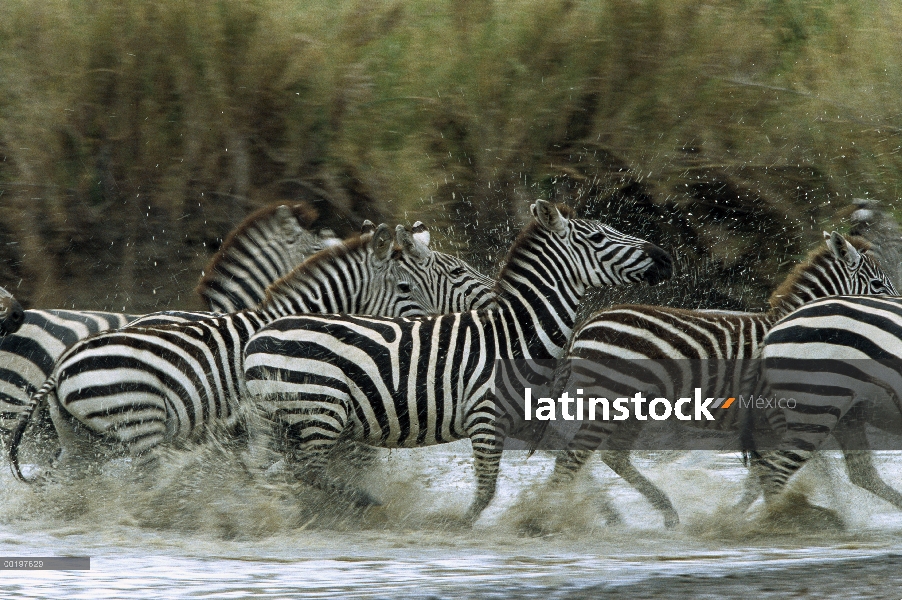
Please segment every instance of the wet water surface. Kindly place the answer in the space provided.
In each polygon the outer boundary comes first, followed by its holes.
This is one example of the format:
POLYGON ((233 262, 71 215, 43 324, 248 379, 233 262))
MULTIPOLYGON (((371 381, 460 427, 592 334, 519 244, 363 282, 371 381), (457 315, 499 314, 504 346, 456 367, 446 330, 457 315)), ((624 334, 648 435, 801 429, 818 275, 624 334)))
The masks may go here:
MULTIPOLYGON (((468 444, 382 454, 379 465, 357 476, 384 504, 359 513, 302 486, 251 480, 228 453, 213 446, 170 455, 151 480, 133 481, 126 464, 112 462, 101 476, 28 488, 5 473, 0 478, 0 554, 7 556, 91 556, 90 572, 0 571, 0 596, 5 598, 82 597, 351 597, 563 597, 719 597, 755 594, 759 597, 884 597, 902 588, 902 513, 849 484, 840 458, 829 454, 805 468, 786 507, 766 513, 759 501, 746 516, 731 512, 746 471, 735 454, 702 452, 644 454, 636 461, 639 468, 670 495, 683 522, 671 531, 646 501, 597 460, 589 474, 567 490, 548 491, 541 485, 553 467, 553 456, 539 454, 527 460, 522 452, 505 453, 497 499, 472 529, 461 522, 474 488, 468 444), (618 509, 622 523, 610 527, 602 512, 603 498, 618 509), (813 510, 801 496, 830 511, 813 510)), ((877 464, 888 483, 902 488, 902 453, 878 453, 877 464)))

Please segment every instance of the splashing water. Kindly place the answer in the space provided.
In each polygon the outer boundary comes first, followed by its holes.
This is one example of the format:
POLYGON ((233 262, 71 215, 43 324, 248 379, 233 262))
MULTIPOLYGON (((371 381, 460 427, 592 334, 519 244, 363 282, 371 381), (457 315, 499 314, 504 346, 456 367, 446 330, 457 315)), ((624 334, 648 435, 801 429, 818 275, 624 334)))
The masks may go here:
MULTIPOLYGON (((384 503, 366 510, 353 509, 324 493, 277 476, 264 480, 251 478, 229 448, 215 444, 165 454, 153 475, 136 479, 125 461, 111 461, 99 475, 72 482, 22 487, 4 473, 0 493, 0 554, 7 556, 91 555, 93 568, 88 572, 4 571, 0 583, 3 597, 90 596, 100 589, 115 590, 116 596, 153 597, 190 594, 202 596, 419 597, 425 596, 544 597, 636 591, 668 598, 680 588, 670 581, 703 581, 714 589, 729 590, 739 572, 748 588, 762 570, 790 583, 801 581, 792 569, 808 574, 823 565, 825 576, 839 565, 865 565, 869 569, 890 568, 893 554, 901 552, 902 514, 855 488, 844 478, 838 456, 827 455, 802 471, 784 505, 765 511, 760 501, 747 515, 733 514, 729 508, 739 497, 745 472, 736 455, 699 452, 638 455, 636 465, 671 497, 684 523, 673 530, 664 530, 663 520, 643 498, 598 461, 570 487, 552 491, 543 484, 553 469, 553 455, 540 453, 526 461, 524 452, 505 453, 497 499, 472 529, 461 520, 475 488, 468 442, 426 449, 382 452, 374 465, 336 473, 360 484, 384 503)), ((900 485, 897 453, 879 453, 878 465, 890 484, 900 485)))

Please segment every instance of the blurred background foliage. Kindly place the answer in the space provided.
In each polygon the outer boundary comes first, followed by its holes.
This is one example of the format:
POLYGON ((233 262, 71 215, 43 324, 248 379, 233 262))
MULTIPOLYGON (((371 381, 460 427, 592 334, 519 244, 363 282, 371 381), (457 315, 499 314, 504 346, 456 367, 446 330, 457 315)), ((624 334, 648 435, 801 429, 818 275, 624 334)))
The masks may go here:
POLYGON ((673 250, 684 269, 674 282, 654 291, 618 290, 597 296, 596 303, 640 300, 721 308, 762 308, 769 289, 821 238, 821 229, 841 226, 851 197, 877 197, 893 208, 899 193, 902 72, 902 5, 884 0, 845 2, 794 0, 563 0, 334 0, 327 2, 276 0, 3 0, 0 13, 0 282, 32 306, 141 311, 200 306, 192 291, 204 265, 223 238, 252 208, 277 200, 306 200, 319 208, 321 225, 347 234, 364 218, 409 223, 421 218, 437 232, 436 243, 493 274, 534 197, 550 197, 673 250))

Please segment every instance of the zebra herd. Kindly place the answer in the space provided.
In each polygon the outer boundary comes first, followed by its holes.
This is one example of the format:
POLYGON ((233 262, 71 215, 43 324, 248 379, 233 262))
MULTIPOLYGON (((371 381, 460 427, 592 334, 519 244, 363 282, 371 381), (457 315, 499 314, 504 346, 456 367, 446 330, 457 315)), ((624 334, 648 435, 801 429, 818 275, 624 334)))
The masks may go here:
MULTIPOLYGON (((30 426, 47 427, 46 443, 59 443, 59 454, 40 478, 72 477, 120 453, 129 456, 135 469, 149 474, 162 446, 202 439, 211 432, 248 438, 242 459, 252 474, 261 475, 272 462, 275 439, 288 474, 362 507, 379 502, 364 490, 326 474, 340 440, 371 447, 412 448, 470 439, 473 452, 477 491, 466 518, 474 522, 493 499, 505 437, 536 441, 535 427, 501 400, 525 385, 552 385, 559 390, 580 379, 580 359, 764 359, 765 369, 741 375, 775 394, 799 392, 793 385, 799 372, 829 369, 833 359, 895 357, 902 353, 902 309, 895 288, 861 239, 825 233, 825 244, 801 263, 771 297, 771 309, 763 314, 684 310, 655 306, 624 305, 602 310, 577 328, 578 304, 589 288, 643 282, 654 285, 673 274, 672 258, 661 248, 595 221, 574 218, 567 208, 540 199, 531 206, 533 219, 511 246, 497 280, 486 278, 460 259, 430 249, 429 230, 419 221, 410 230, 365 222, 360 235, 344 240, 308 231, 314 215, 303 205, 275 205, 254 213, 229 236, 196 287, 211 312, 166 311, 140 317, 115 313, 23 310, 4 289, 0 295, 0 425, 15 476, 25 481, 18 460, 19 447, 30 426), (878 335, 852 336, 866 322, 878 335), (557 372, 536 365, 559 360, 557 372)), ((829 434, 863 445, 865 420, 892 432, 902 432, 902 405, 895 414, 868 414, 860 397, 840 394, 804 396, 794 410, 770 412, 764 425, 739 418, 690 424, 744 431, 752 471, 769 503, 829 434), (757 451, 753 443, 759 427, 769 427, 780 439, 779 449, 757 451)), ((663 513, 667 527, 680 520, 668 497, 633 466, 629 455, 643 426, 642 421, 585 421, 557 459, 550 483, 557 486, 573 478, 594 451, 663 513)), ((868 453, 851 442, 845 458, 853 481, 902 508, 902 496, 881 481, 868 453)), ((885 395, 902 398, 902 369, 859 375, 885 395)), ((650 383, 649 394, 687 396, 689 382, 677 379, 650 383)), ((609 373, 606 395, 625 395, 627 374, 609 373)), ((760 492, 751 485, 740 504, 746 509, 760 492)))

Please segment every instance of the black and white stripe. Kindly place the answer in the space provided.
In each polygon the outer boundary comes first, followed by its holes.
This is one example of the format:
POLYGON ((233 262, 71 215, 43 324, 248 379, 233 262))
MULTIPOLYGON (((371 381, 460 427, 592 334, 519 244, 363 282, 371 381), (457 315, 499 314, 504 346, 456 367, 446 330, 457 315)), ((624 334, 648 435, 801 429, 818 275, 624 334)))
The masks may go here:
MULTIPOLYGON (((285 460, 292 469, 304 458, 304 474, 314 485, 335 490, 359 504, 373 502, 365 492, 327 479, 322 470, 329 455, 341 437, 379 447, 418 447, 470 438, 473 448, 478 490, 467 516, 474 520, 493 498, 504 431, 523 424, 501 422, 492 393, 499 359, 557 359, 570 337, 580 299, 588 287, 647 281, 654 283, 671 275, 671 259, 663 250, 643 240, 622 234, 596 221, 572 219, 553 204, 539 200, 532 208, 537 221, 526 228, 512 248, 497 284, 498 306, 487 310, 417 319, 341 316, 300 316, 280 318, 250 338, 245 354, 246 379, 256 407, 270 420, 289 447, 285 460)), ((267 438, 251 431, 251 452, 268 445, 267 438)))
POLYGON ((316 217, 316 213, 306 203, 293 204, 274 204, 252 213, 225 239, 220 249, 205 268, 196 290, 212 312, 227 313, 256 308, 264 300, 266 289, 275 281, 285 276, 309 257, 323 249, 341 242, 338 238, 319 236, 309 231, 309 227, 316 217))
POLYGON ((306 230, 315 217, 315 212, 304 204, 273 204, 250 215, 231 233, 207 267, 198 287, 198 292, 213 313, 178 311, 164 311, 140 317, 119 313, 67 310, 26 310, 22 330, 0 340, 0 438, 5 438, 31 397, 49 376, 52 367, 66 349, 79 340, 103 331, 120 328, 130 323, 150 325, 199 320, 227 310, 255 309, 265 297, 265 291, 268 286, 286 274, 317 250, 341 242, 333 238, 317 237, 306 230))
POLYGON ((429 246, 431 237, 428 229, 421 221, 417 221, 409 233, 399 225, 396 230, 397 241, 404 251, 400 256, 401 266, 408 279, 414 298, 421 306, 439 308, 432 311, 435 315, 451 312, 457 307, 465 307, 469 310, 478 310, 494 304, 495 294, 487 294, 486 289, 493 290, 495 286, 495 280, 481 274, 465 262, 453 256, 431 250, 429 246), (435 273, 443 273, 444 277, 436 277, 435 273))
POLYGON ((4 288, 0 287, 0 337, 15 333, 20 328, 24 321, 24 312, 21 306, 14 296, 4 288))
POLYGON ((762 385, 765 394, 795 399, 795 407, 781 410, 785 423, 782 437, 773 449, 752 453, 753 470, 758 474, 766 499, 770 501, 781 492, 790 478, 832 434, 843 450, 850 481, 902 509, 902 495, 884 482, 874 466, 865 430, 866 424, 897 435, 902 431, 902 298, 849 296, 823 300, 806 305, 777 323, 764 339, 762 385))
MULTIPOLYGON (((318 253, 267 291, 267 298, 259 311, 244 311, 190 323, 153 327, 129 327, 118 331, 102 333, 77 343, 60 358, 42 391, 32 401, 35 408, 46 396, 62 449, 60 467, 76 466, 95 451, 99 439, 116 443, 134 456, 143 456, 164 441, 192 439, 211 427, 231 427, 236 423, 238 405, 244 389, 241 351, 250 335, 277 317, 304 312, 328 313, 421 314, 437 307, 421 307, 412 300, 405 272, 417 268, 418 261, 404 261, 406 251, 395 251, 393 233, 383 224, 373 233, 318 253)), ((434 277, 421 277, 421 281, 439 280, 447 275, 442 270, 450 261, 430 264, 434 277)), ((22 420, 14 433, 10 456, 15 467, 16 444, 28 420, 22 420)), ((441 306, 436 309, 455 308, 459 306, 441 306)), ((485 288, 485 296, 493 292, 485 288)))
MULTIPOLYGON (((648 397, 677 398, 691 396, 694 388, 705 381, 705 396, 725 397, 737 394, 737 384, 753 388, 757 372, 751 358, 757 357, 768 331, 781 318, 810 301, 827 296, 846 294, 883 294, 895 292, 887 276, 873 259, 867 255, 868 244, 859 238, 846 239, 838 233, 825 233, 826 245, 815 251, 788 276, 771 297, 771 309, 766 313, 738 313, 715 311, 697 311, 638 305, 613 307, 596 313, 577 329, 561 369, 572 369, 572 373, 559 373, 559 388, 571 391, 592 385, 591 395, 610 398, 631 397, 640 390, 648 397)), ((667 495, 634 468, 629 455, 647 421, 630 419, 623 421, 585 421, 557 461, 550 483, 557 484, 571 480, 596 449, 605 444, 602 460, 638 490, 664 515, 667 527, 678 523, 678 516, 667 495)), ((702 429, 739 432, 742 412, 737 408, 718 415, 715 421, 688 421, 683 424, 702 429)))

